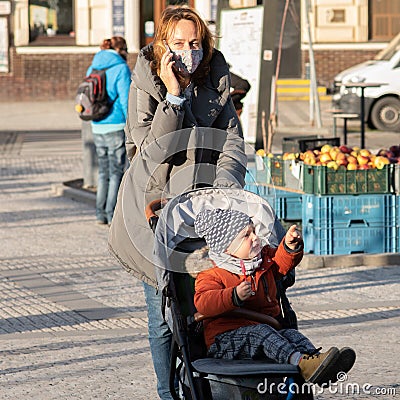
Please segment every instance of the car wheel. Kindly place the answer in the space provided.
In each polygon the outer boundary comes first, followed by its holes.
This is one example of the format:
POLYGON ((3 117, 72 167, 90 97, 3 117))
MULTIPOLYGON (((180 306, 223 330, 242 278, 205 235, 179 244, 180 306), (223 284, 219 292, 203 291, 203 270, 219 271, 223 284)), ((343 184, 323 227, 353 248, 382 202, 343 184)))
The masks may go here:
POLYGON ((386 97, 378 100, 373 106, 371 113, 371 121, 374 127, 379 130, 390 131, 400 131, 400 100, 395 97, 386 97))

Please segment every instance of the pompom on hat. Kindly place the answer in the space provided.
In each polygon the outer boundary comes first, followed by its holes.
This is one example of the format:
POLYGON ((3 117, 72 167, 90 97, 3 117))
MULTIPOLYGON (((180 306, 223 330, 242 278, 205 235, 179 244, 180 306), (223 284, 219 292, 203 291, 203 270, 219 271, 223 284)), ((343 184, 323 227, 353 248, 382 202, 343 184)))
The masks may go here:
POLYGON ((218 254, 223 254, 239 233, 246 227, 252 223, 251 218, 243 212, 235 210, 225 210, 217 208, 219 209, 207 210, 201 211, 196 217, 194 224, 196 234, 200 237, 204 237, 210 250, 218 254))

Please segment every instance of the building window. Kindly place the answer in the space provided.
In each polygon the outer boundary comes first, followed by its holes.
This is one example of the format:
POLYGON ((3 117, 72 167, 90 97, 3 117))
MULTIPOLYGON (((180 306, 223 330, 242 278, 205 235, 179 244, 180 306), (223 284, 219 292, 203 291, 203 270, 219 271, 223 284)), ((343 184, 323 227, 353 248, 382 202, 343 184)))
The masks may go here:
POLYGON ((71 45, 75 43, 75 35, 73 25, 73 0, 29 0, 29 40, 32 45, 71 45))
POLYGON ((370 6, 370 18, 371 22, 370 31, 370 39, 378 41, 390 41, 400 30, 400 1, 388 0, 370 0, 369 4, 370 6))

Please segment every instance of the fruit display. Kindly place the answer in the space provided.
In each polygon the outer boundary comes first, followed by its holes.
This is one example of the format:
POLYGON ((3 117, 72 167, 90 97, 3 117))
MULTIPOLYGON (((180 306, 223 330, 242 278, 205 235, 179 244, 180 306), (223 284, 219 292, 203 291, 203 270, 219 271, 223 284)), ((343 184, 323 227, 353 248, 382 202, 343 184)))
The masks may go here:
POLYGON ((335 146, 327 145, 322 146, 321 150, 308 150, 303 153, 284 153, 281 159, 286 160, 295 159, 303 161, 307 165, 325 166, 334 170, 343 169, 351 170, 370 169, 382 169, 389 164, 400 164, 400 145, 391 146, 388 150, 382 149, 375 154, 367 149, 361 149, 357 147, 349 147, 345 145, 335 146))
POLYGON ((394 170, 400 169, 400 145, 395 145, 387 149, 381 149, 375 154, 369 150, 356 147, 340 146, 334 146, 327 144, 322 146, 320 150, 310 150, 300 153, 285 153, 279 156, 258 152, 258 156, 262 157, 263 161, 267 166, 264 173, 271 176, 269 183, 273 183, 278 186, 301 190, 306 193, 321 194, 343 194, 388 193, 393 191, 393 178, 394 170), (295 169, 297 179, 292 179, 295 169), (298 171, 299 165, 302 170, 300 175, 298 171))

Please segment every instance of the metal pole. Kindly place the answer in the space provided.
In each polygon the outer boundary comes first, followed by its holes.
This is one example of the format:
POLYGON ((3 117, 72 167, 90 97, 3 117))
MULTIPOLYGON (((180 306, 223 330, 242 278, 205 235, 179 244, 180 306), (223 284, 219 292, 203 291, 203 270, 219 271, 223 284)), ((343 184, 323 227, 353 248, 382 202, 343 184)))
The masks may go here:
POLYGON ((268 132, 268 126, 269 118, 266 118, 264 123, 262 117, 264 111, 266 116, 270 116, 271 92, 271 84, 274 74, 275 66, 274 62, 276 26, 277 8, 278 0, 264 0, 262 40, 260 63, 259 88, 256 133, 256 141, 255 146, 257 150, 263 148, 263 129, 268 132), (263 123, 267 125, 262 126, 263 123))
POLYGON ((317 90, 317 85, 315 65, 314 54, 312 44, 311 30, 310 23, 309 15, 311 8, 309 0, 305 0, 306 22, 307 32, 309 47, 310 74, 310 83, 311 89, 310 98, 310 121, 312 124, 314 123, 313 118, 311 121, 311 114, 314 119, 314 109, 316 113, 317 125, 318 129, 322 127, 322 123, 320 107, 319 98, 317 90), (311 112, 311 106, 313 102, 314 104, 312 108, 312 115, 311 112), (312 96, 313 100, 311 100, 312 96))

